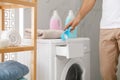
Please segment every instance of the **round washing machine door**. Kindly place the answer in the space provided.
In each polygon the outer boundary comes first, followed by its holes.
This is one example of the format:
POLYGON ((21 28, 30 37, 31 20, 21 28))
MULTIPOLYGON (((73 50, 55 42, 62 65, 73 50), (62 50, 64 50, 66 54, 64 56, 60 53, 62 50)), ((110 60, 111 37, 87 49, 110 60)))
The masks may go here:
POLYGON ((82 66, 80 66, 79 62, 75 60, 71 59, 66 65, 63 70, 61 77, 61 80, 84 80, 82 78, 84 69, 82 69, 82 66))

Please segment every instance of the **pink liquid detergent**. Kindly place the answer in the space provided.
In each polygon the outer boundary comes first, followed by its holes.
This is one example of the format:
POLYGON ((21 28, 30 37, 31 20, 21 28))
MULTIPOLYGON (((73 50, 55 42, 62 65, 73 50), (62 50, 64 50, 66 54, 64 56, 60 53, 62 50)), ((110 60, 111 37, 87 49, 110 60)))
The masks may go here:
POLYGON ((50 29, 61 30, 61 25, 59 20, 55 19, 53 19, 52 21, 51 19, 50 25, 50 29))
POLYGON ((53 16, 51 17, 50 24, 50 29, 59 30, 63 29, 62 28, 61 24, 62 26, 61 21, 61 20, 59 16, 57 11, 56 10, 53 12, 53 16))

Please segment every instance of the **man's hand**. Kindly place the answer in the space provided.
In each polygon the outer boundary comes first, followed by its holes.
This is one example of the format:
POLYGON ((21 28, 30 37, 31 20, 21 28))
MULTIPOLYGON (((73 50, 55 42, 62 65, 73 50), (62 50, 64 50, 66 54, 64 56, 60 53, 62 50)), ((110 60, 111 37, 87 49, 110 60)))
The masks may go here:
POLYGON ((67 28, 71 27, 71 31, 73 31, 77 25, 78 25, 80 21, 80 17, 75 17, 72 21, 65 26, 64 30, 69 29, 67 28))
POLYGON ((82 6, 81 7, 78 13, 77 17, 75 17, 75 19, 71 21, 68 25, 66 25, 64 30, 65 30, 70 27, 72 27, 71 31, 75 29, 75 28, 79 23, 88 13, 93 7, 95 4, 96 0, 83 0, 82 6))

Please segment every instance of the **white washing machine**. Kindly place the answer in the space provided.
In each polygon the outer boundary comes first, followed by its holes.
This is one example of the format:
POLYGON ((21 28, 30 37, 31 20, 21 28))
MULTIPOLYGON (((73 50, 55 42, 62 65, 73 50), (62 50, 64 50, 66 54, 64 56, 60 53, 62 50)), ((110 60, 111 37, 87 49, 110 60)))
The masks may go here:
POLYGON ((87 38, 78 38, 76 39, 70 39, 66 41, 63 41, 59 39, 52 39, 38 40, 37 49, 38 52, 37 57, 37 80, 90 80, 90 54, 89 39, 87 38))

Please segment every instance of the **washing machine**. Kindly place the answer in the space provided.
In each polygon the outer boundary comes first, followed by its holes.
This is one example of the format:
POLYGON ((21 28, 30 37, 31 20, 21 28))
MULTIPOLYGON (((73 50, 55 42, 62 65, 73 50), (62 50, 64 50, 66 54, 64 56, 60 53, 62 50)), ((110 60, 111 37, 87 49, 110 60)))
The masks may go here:
POLYGON ((74 39, 69 39, 65 41, 63 41, 59 39, 38 39, 37 44, 37 80, 90 80, 90 46, 90 42, 89 38, 78 38, 74 39))

